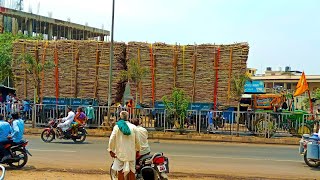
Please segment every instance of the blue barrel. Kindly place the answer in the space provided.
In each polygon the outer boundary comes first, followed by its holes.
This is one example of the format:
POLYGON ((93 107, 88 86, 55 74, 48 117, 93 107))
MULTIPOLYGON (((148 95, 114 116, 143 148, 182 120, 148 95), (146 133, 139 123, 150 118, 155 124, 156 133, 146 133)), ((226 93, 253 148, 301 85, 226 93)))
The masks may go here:
POLYGON ((319 158, 319 146, 317 142, 309 142, 307 145, 307 158, 310 159, 314 159, 318 160, 319 158))

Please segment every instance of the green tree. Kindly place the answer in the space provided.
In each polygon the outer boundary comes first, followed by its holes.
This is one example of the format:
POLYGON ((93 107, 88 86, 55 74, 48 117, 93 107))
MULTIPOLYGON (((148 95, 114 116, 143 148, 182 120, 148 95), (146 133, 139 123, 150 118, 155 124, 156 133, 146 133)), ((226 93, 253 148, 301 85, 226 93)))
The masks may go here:
POLYGON ((251 79, 250 78, 247 74, 243 75, 234 76, 232 80, 232 88, 231 95, 234 100, 237 101, 237 114, 236 118, 237 124, 237 136, 239 136, 239 131, 240 123, 239 125, 240 117, 240 101, 242 96, 244 92, 244 88, 247 81, 251 79))
POLYGON ((40 39, 43 37, 41 36, 35 37, 31 37, 21 34, 23 33, 19 33, 16 35, 11 34, 13 33, 2 33, 4 34, 0 34, 0 82, 3 82, 5 78, 9 77, 11 78, 13 74, 12 73, 12 56, 13 46, 13 42, 19 39, 33 39, 35 40, 40 39))
POLYGON ((122 70, 120 73, 121 79, 126 80, 129 82, 130 81, 134 84, 135 92, 135 104, 139 103, 138 102, 138 90, 139 84, 146 75, 147 75, 148 69, 144 67, 141 67, 139 63, 134 59, 130 59, 127 65, 127 70, 122 70))
POLYGON ((34 58, 33 56, 28 53, 21 55, 18 60, 18 63, 20 63, 24 64, 24 68, 31 76, 34 84, 34 88, 36 96, 36 100, 37 104, 40 98, 40 92, 41 80, 40 73, 45 70, 52 69, 54 66, 54 64, 52 60, 47 60, 44 64, 40 62, 38 58, 34 58))
POLYGON ((179 128, 181 134, 183 132, 184 128, 184 122, 187 116, 187 112, 190 101, 189 99, 183 90, 176 88, 174 88, 172 93, 170 97, 166 96, 165 95, 162 99, 165 106, 166 112, 167 110, 167 115, 173 117, 173 121, 176 127, 179 128))

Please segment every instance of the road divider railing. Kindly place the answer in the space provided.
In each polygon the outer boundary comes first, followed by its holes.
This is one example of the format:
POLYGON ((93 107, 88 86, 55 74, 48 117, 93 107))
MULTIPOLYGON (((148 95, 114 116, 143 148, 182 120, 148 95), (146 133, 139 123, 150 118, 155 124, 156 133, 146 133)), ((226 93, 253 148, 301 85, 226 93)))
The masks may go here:
MULTIPOLYGON (((275 136, 287 136, 307 134, 313 133, 317 126, 320 115, 316 114, 305 114, 297 112, 267 112, 263 111, 259 112, 255 111, 243 111, 239 112, 235 111, 213 111, 213 121, 209 122, 209 110, 188 110, 183 119, 176 114, 171 113, 164 109, 154 108, 131 108, 126 110, 129 112, 129 119, 136 118, 140 120, 142 126, 149 130, 158 131, 180 131, 204 133, 216 133, 233 135, 238 134, 241 136, 246 135, 256 135, 269 138, 275 136)), ((31 123, 36 127, 42 127, 47 125, 50 118, 67 117, 67 105, 36 104, 34 105, 31 104, 29 109, 23 108, 23 104, 16 104, 13 106, 12 104, 2 103, 0 106, 0 113, 10 117, 10 113, 19 111, 21 116, 27 123, 31 123)), ((104 127, 113 124, 108 121, 108 106, 93 106, 94 110, 94 118, 86 123, 89 127, 96 128, 104 127)), ((115 122, 119 119, 120 112, 124 108, 112 107, 110 110, 110 121, 115 122)), ((74 105, 71 106, 74 111, 80 106, 74 105)))

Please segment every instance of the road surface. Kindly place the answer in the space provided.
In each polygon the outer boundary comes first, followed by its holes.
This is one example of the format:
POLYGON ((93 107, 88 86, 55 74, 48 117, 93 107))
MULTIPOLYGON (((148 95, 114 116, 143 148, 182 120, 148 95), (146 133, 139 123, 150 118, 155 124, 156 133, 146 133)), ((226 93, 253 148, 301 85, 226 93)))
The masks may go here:
MULTIPOLYGON (((150 142, 153 152, 158 151, 164 152, 169 158, 170 164, 171 177, 193 177, 197 179, 200 177, 219 177, 223 179, 236 179, 231 177, 235 176, 255 179, 260 178, 289 179, 315 179, 320 178, 320 168, 314 169, 308 167, 304 164, 303 159, 298 153, 298 147, 294 146, 264 145, 221 143, 173 141, 159 141, 155 140, 150 142)), ((61 140, 50 143, 45 143, 41 141, 40 137, 34 136, 26 136, 30 143, 28 147, 33 156, 29 158, 28 166, 24 169, 31 172, 36 171, 54 171, 78 173, 82 172, 94 174, 106 174, 109 170, 111 160, 106 151, 108 138, 98 138, 88 137, 86 144, 75 144, 71 141, 67 141, 61 140)))

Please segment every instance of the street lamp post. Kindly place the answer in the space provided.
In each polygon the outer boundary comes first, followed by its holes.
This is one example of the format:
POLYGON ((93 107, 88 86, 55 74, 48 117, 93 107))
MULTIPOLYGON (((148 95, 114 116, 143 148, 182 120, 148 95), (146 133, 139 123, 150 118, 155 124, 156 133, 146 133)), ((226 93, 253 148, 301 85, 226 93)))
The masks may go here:
POLYGON ((114 50, 113 46, 114 40, 113 38, 114 34, 114 12, 115 4, 115 0, 113 0, 112 9, 112 18, 111 35, 110 51, 110 55, 109 70, 109 75, 108 92, 108 124, 110 121, 110 110, 111 104, 112 88, 112 68, 114 56, 114 50))

